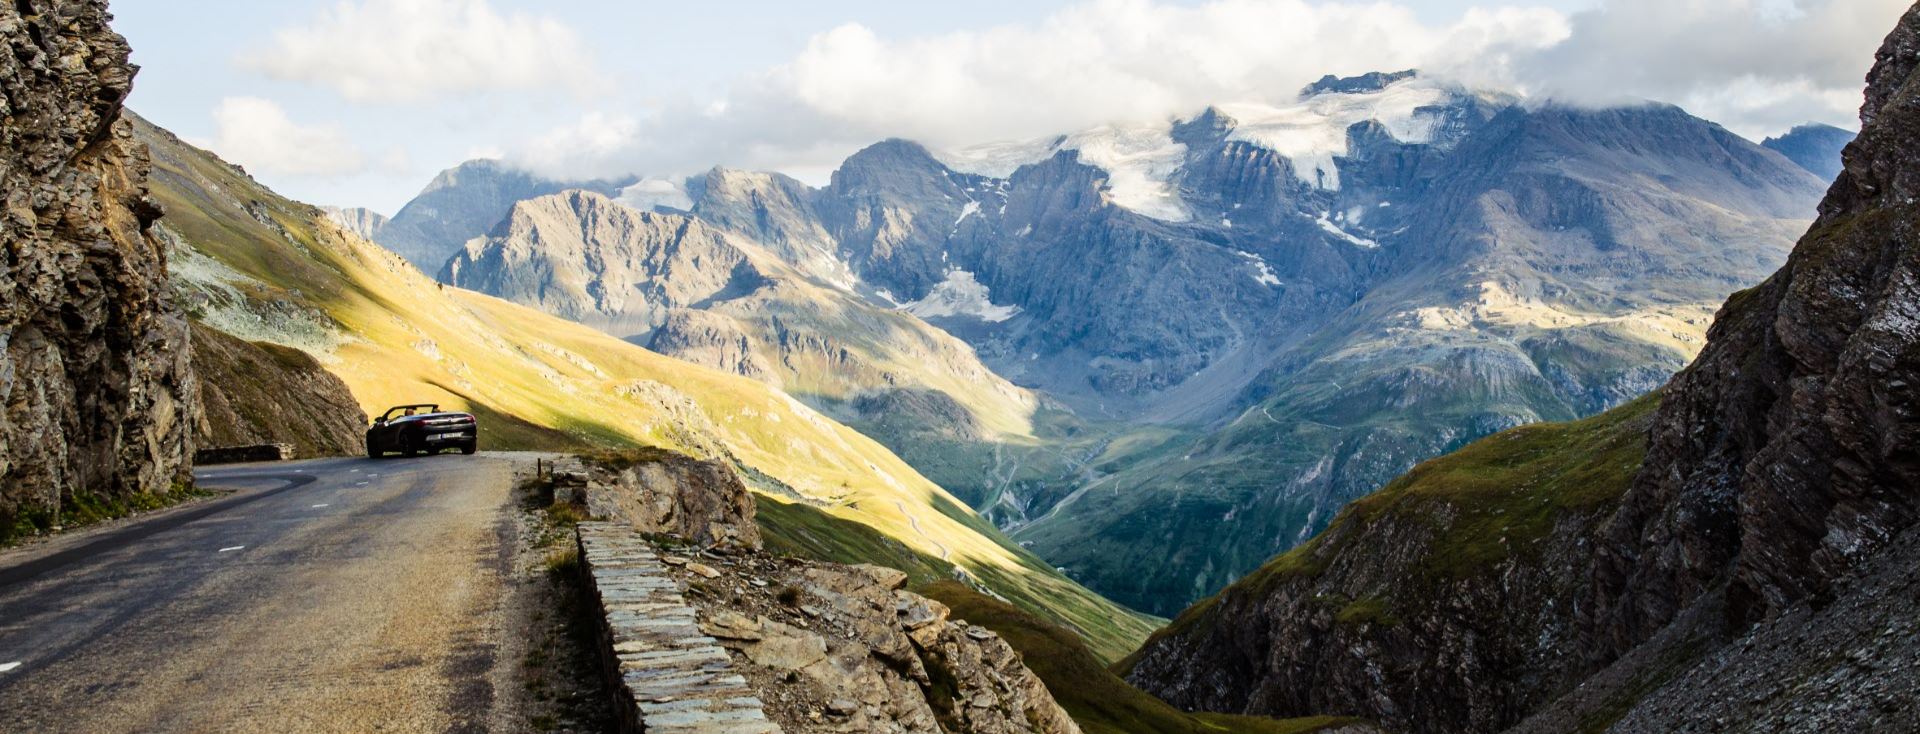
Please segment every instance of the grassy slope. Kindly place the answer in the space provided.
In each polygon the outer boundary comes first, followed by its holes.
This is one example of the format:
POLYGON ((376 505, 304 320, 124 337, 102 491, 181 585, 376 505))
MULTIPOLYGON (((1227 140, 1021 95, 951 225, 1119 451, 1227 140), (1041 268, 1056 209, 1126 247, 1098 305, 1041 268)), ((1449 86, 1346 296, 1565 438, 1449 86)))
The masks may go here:
MULTIPOLYGON (((865 524, 918 552, 953 560, 1027 608, 1083 631, 1102 656, 1117 657, 1132 649, 1156 623, 1081 588, 1006 539, 882 446, 757 382, 666 358, 580 325, 486 296, 439 286, 396 255, 334 227, 313 207, 281 198, 210 155, 142 123, 141 136, 154 148, 154 194, 168 210, 165 223, 193 249, 232 271, 211 281, 202 273, 200 286, 241 294, 244 304, 227 303, 210 323, 244 323, 250 314, 298 312, 331 327, 319 356, 371 413, 399 403, 434 402, 476 410, 488 417, 481 441, 493 448, 572 448, 590 446, 659 445, 707 455, 723 452, 744 468, 816 503, 829 515, 865 524)), ((271 319, 247 338, 271 342, 271 319)))
POLYGON ((1396 579, 1397 598, 1356 600, 1340 613, 1357 617, 1391 618, 1393 605, 1439 604, 1453 581, 1482 571, 1517 554, 1532 554, 1552 529, 1555 519, 1565 513, 1590 511, 1617 500, 1627 489, 1645 457, 1647 425, 1660 400, 1657 391, 1602 414, 1577 421, 1528 425, 1494 434, 1452 453, 1422 463, 1378 491, 1351 503, 1319 536, 1271 560, 1219 593, 1190 607, 1153 637, 1180 635, 1208 622, 1208 612, 1224 594, 1261 596, 1276 582, 1322 574, 1330 559, 1347 550, 1343 542, 1367 537, 1364 532, 1346 532, 1385 520, 1442 523, 1431 544, 1421 549, 1411 574, 1396 579))

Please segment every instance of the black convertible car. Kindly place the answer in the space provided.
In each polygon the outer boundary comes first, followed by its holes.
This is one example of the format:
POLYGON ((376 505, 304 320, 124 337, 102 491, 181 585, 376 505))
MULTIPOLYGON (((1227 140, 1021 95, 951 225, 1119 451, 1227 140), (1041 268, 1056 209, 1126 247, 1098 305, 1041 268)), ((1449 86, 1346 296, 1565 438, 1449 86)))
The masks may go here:
POLYGON ((435 404, 393 406, 372 424, 366 434, 367 456, 379 459, 384 453, 397 452, 410 456, 422 453, 435 453, 446 449, 459 448, 463 454, 473 454, 477 449, 477 421, 472 414, 461 412, 441 412, 435 404))

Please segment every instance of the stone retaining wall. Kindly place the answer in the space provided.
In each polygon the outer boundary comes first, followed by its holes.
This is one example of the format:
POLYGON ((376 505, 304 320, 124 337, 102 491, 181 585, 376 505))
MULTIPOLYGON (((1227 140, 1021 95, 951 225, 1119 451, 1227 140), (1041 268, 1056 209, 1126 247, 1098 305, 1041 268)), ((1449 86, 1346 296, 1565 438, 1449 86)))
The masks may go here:
POLYGON ((682 589, 669 574, 649 543, 628 525, 604 522, 581 522, 576 531, 585 582, 601 608, 601 652, 621 732, 657 734, 780 734, 781 728, 766 717, 761 703, 734 668, 726 651, 700 630, 693 608, 686 603, 682 589))
POLYGON ((286 442, 254 445, 207 448, 200 449, 194 453, 194 465, 265 461, 282 461, 295 459, 294 447, 286 442))

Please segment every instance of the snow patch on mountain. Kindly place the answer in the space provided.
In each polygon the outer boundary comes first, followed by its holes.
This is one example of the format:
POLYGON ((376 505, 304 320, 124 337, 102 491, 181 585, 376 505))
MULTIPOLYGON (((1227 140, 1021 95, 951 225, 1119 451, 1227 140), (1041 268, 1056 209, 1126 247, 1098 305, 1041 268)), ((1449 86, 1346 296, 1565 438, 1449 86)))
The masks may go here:
POLYGON ((1048 136, 1020 141, 1004 141, 971 146, 956 150, 932 152, 936 159, 954 171, 1003 179, 1009 177, 1020 167, 1045 160, 1058 150, 1065 136, 1048 136))
POLYGON ((1074 151, 1079 161, 1108 172, 1107 188, 1114 204, 1146 216, 1170 222, 1187 222, 1192 216, 1170 181, 1185 160, 1186 147, 1172 139, 1170 125, 1154 126, 1103 126, 1066 136, 981 145, 935 155, 939 161, 956 171, 996 177, 1007 177, 1022 166, 1042 162, 1062 151, 1074 151))
POLYGON ((1366 249, 1376 249, 1380 247, 1379 243, 1375 240, 1359 237, 1346 231, 1329 219, 1327 215, 1323 214, 1317 218, 1316 222, 1322 230, 1352 245, 1366 249))
POLYGON ((1256 283, 1271 286, 1279 286, 1281 282, 1269 264, 1258 254, 1236 251, 1239 256, 1248 260, 1253 269, 1252 276, 1256 283))
POLYGON ((1173 141, 1169 127, 1124 127, 1105 126, 1069 136, 1062 144, 1062 149, 1076 150, 1080 161, 1108 171, 1108 188, 1115 204, 1149 217, 1174 222, 1186 222, 1191 216, 1171 181, 1185 160, 1186 146, 1173 141))
POLYGON ((997 306, 990 301, 988 287, 978 281, 970 271, 956 269, 948 272, 944 281, 934 286, 925 297, 905 305, 902 310, 922 318, 968 316, 992 323, 1005 321, 1022 311, 1018 305, 997 306))
POLYGON ((1371 120, 1380 123, 1393 138, 1405 144, 1431 143, 1441 118, 1433 108, 1446 105, 1455 93, 1441 83, 1415 76, 1374 91, 1348 93, 1332 92, 1304 96, 1292 104, 1276 106, 1254 103, 1222 104, 1215 108, 1235 123, 1227 139, 1247 142, 1273 151, 1290 160, 1296 177, 1306 184, 1331 191, 1340 189, 1339 171, 1333 159, 1348 154, 1348 130, 1352 125, 1371 120))

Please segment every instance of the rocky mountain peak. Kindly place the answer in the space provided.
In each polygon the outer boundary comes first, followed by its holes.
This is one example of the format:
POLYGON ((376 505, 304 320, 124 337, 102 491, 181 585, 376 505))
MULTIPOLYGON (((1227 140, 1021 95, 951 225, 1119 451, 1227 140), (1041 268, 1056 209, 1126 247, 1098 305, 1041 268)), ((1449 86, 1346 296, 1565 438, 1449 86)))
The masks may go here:
POLYGON ((896 138, 882 141, 862 149, 846 159, 831 177, 829 191, 843 195, 882 193, 907 197, 930 195, 948 196, 955 187, 948 178, 952 172, 925 147, 917 142, 896 138))
POLYGON ((599 192, 575 189, 514 202, 507 215, 486 236, 471 239, 443 268, 439 277, 444 282, 522 302, 618 335, 640 338, 662 322, 670 309, 683 307, 719 293, 740 278, 753 279, 743 267, 748 256, 731 237, 693 216, 641 211, 619 203, 599 192))
POLYGON ((1298 96, 1305 97, 1331 93, 1351 94, 1356 93, 1377 92, 1395 83, 1418 76, 1417 70, 1408 69, 1396 72, 1373 72, 1351 77, 1340 77, 1329 74, 1302 88, 1298 96))
POLYGON ((550 179, 499 160, 477 158, 441 172, 416 196, 375 233, 377 242, 395 251, 426 272, 436 272, 467 240, 487 233, 505 216, 516 202, 570 189, 582 189, 610 196, 638 181, 638 177, 584 181, 565 181, 550 179))
POLYGON ((388 220, 386 216, 367 208, 359 207, 337 207, 327 206, 321 208, 330 220, 344 229, 366 239, 372 240, 388 220))

